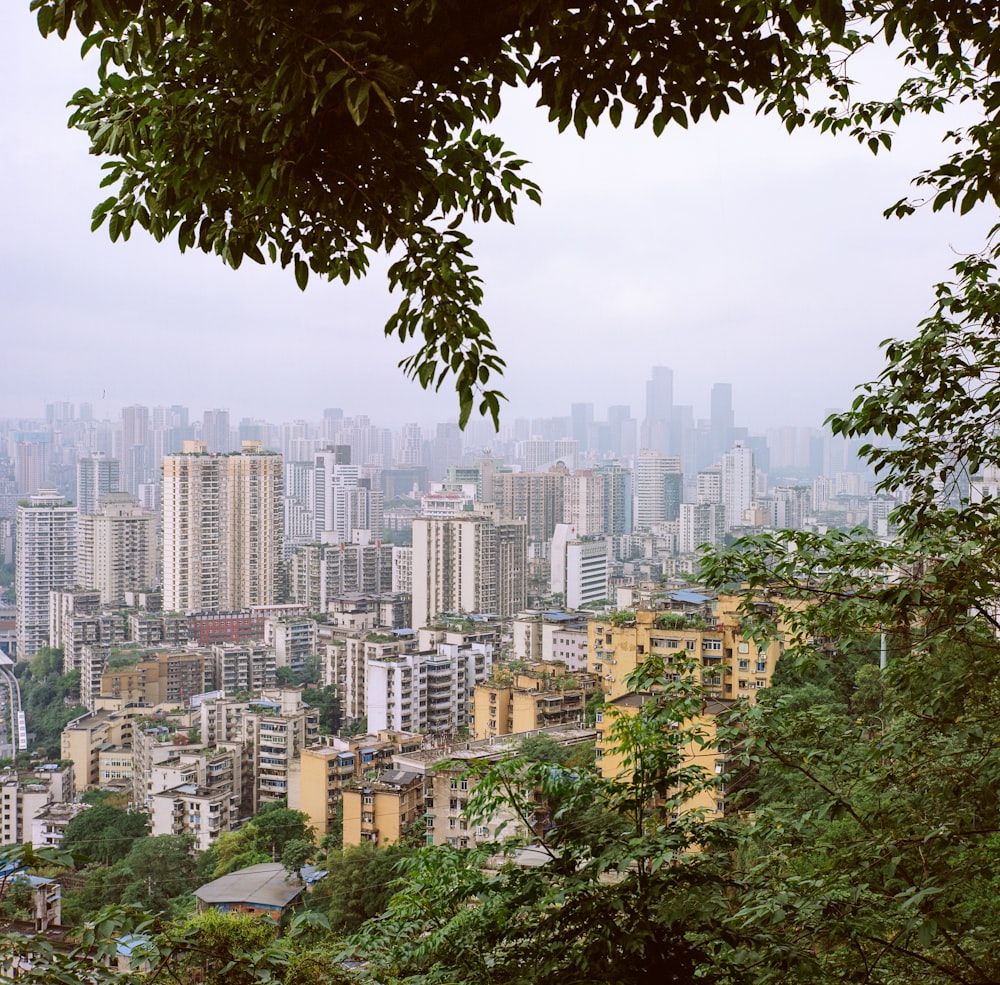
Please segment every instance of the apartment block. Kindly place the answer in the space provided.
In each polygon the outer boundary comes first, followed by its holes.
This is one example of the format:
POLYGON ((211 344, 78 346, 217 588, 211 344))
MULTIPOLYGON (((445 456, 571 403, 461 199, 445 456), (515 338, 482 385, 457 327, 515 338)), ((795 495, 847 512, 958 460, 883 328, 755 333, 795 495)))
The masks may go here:
POLYGON ((205 652, 185 650, 171 651, 167 650, 140 657, 133 663, 122 666, 106 668, 101 677, 100 694, 120 699, 123 703, 168 704, 179 705, 186 702, 192 697, 210 690, 215 686, 211 660, 205 652))
POLYGON ((586 673, 574 675, 556 672, 551 666, 537 664, 527 670, 504 676, 501 671, 492 679, 475 687, 472 732, 477 740, 557 726, 583 722, 586 703, 597 687, 595 679, 586 673))
POLYGON ((138 499, 127 493, 107 493, 100 498, 94 512, 80 515, 78 527, 77 584, 98 590, 102 606, 123 606, 127 592, 159 586, 161 574, 157 549, 156 516, 141 509, 138 499))
POLYGON ((424 777, 419 773, 402 770, 387 770, 375 780, 353 780, 343 788, 343 842, 345 846, 367 843, 379 847, 401 842, 424 815, 424 777))
POLYGON ((283 618, 270 618, 265 621, 264 643, 274 648, 276 667, 299 672, 305 669, 308 658, 317 654, 318 646, 317 622, 313 619, 302 617, 287 617, 283 618))
POLYGON ((35 817, 49 805, 58 802, 72 801, 76 795, 74 766, 62 766, 53 765, 30 771, 18 771, 10 769, 0 773, 0 845, 33 843, 33 825, 35 817))
POLYGON ((274 687, 277 681, 276 672, 277 663, 274 648, 260 642, 218 644, 211 646, 212 678, 216 686, 229 695, 257 693, 264 688, 274 687))
POLYGON ((470 768, 478 764, 493 763, 515 755, 520 744, 527 735, 547 735, 565 747, 581 744, 593 745, 597 735, 596 730, 575 726, 557 726, 526 733, 520 733, 432 748, 394 757, 394 764, 397 769, 421 774, 424 779, 424 806, 427 844, 447 844, 461 848, 512 837, 522 837, 530 834, 511 810, 503 808, 494 816, 473 825, 468 816, 468 801, 475 788, 475 778, 469 775, 470 768))
POLYGON ((75 584, 77 512, 56 490, 43 490, 18 503, 16 515, 16 542, 17 546, 15 570, 17 635, 17 658, 24 661, 49 644, 50 592, 71 589, 75 584))
POLYGON ((468 726, 475 686, 491 677, 493 662, 492 645, 476 643, 464 645, 439 643, 434 650, 413 652, 380 659, 371 659, 366 662, 366 711, 369 728, 410 732, 453 733, 468 726))
POLYGON ((526 529, 522 521, 498 522, 483 512, 445 519, 416 519, 413 525, 413 620, 418 627, 427 624, 444 612, 489 613, 510 616, 523 607, 526 599, 527 555, 526 529))
POLYGON ((761 645, 743 638, 743 628, 737 612, 738 598, 721 595, 714 603, 708 616, 701 609, 687 614, 653 609, 636 609, 634 620, 612 622, 602 617, 594 618, 589 627, 590 671, 600 677, 605 693, 610 701, 627 693, 626 678, 649 654, 659 655, 669 664, 680 659, 692 659, 700 665, 701 682, 711 696, 721 699, 755 699, 757 691, 767 687, 783 648, 779 639, 761 645))
POLYGON ((422 737, 414 734, 383 731, 378 733, 348 738, 330 737, 320 744, 304 748, 301 753, 297 782, 290 788, 289 807, 308 813, 310 825, 316 830, 318 840, 331 831, 337 808, 346 786, 351 782, 391 768, 393 755, 416 751, 422 747, 422 737))
POLYGON ((204 442, 184 442, 184 453, 163 458, 163 563, 164 607, 169 611, 197 613, 237 610, 260 604, 270 604, 277 599, 282 548, 283 513, 282 498, 282 457, 261 451, 260 442, 245 442, 241 454, 210 455, 204 442))

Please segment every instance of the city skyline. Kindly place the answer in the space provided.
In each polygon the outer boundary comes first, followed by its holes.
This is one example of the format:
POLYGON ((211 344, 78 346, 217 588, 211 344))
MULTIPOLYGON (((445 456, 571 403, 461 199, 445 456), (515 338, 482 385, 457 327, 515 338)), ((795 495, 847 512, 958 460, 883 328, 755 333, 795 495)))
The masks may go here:
MULTIPOLYGON (((661 364, 675 368, 677 403, 693 403, 718 379, 732 382, 737 413, 754 430, 782 424, 819 426, 828 408, 848 406, 856 388, 882 369, 879 340, 910 335, 931 306, 933 282, 946 278, 951 262, 981 242, 982 219, 921 211, 906 221, 885 221, 880 212, 907 192, 912 176, 940 159, 939 134, 926 120, 908 121, 891 154, 875 157, 854 142, 808 132, 787 136, 776 121, 746 112, 684 132, 670 127, 658 141, 647 131, 596 129, 585 141, 557 132, 531 105, 531 94, 511 92, 499 128, 512 149, 533 162, 530 174, 542 184, 545 204, 520 208, 515 227, 494 224, 472 230, 486 289, 485 313, 509 368, 499 387, 510 397, 502 416, 551 416, 580 396, 609 405, 640 405, 645 366, 661 364)), ((181 256, 174 243, 156 244, 138 233, 126 245, 89 232, 91 208, 101 199, 99 161, 88 156, 83 135, 65 130, 68 96, 91 79, 93 64, 80 62, 76 43, 41 40, 28 10, 3 9, 0 49, 12 94, 4 110, 11 151, 0 164, 0 181, 10 230, 3 246, 4 363, 10 368, 0 400, 0 418, 31 416, 56 397, 93 403, 96 414, 138 402, 230 408, 233 417, 306 419, 326 405, 424 425, 457 417, 457 400, 447 381, 438 395, 422 391, 395 367, 409 349, 382 337, 382 326, 398 301, 387 293, 380 260, 365 281, 347 286, 314 282, 303 295, 287 271, 247 264, 236 273, 198 252, 181 256)), ((890 62, 860 59, 851 66, 882 88, 896 71, 890 62)))

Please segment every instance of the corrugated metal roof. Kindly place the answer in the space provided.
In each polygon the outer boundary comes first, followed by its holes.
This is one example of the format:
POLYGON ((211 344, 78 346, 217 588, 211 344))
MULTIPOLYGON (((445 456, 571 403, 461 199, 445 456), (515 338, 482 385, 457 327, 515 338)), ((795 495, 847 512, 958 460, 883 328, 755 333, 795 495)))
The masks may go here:
POLYGON ((203 902, 209 905, 240 903, 257 906, 283 908, 293 901, 305 888, 304 882, 297 877, 289 875, 280 862, 267 862, 248 867, 221 877, 195 890, 194 895, 203 902))

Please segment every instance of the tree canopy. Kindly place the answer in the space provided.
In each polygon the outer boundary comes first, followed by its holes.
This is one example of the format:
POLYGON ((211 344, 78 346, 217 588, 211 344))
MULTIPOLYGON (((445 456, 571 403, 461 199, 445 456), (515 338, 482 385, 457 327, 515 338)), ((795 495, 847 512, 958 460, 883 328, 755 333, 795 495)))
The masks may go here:
MULTIPOLYGON (((662 129, 722 115, 744 100, 781 117, 789 131, 809 124, 830 132, 847 131, 875 151, 892 145, 891 129, 908 113, 935 113, 960 102, 975 111, 971 123, 944 127, 955 147, 945 161, 915 179, 933 208, 969 209, 1000 194, 993 154, 1000 90, 993 79, 1000 62, 995 5, 901 0, 778 0, 567 4, 556 0, 505 0, 471 7, 456 0, 372 0, 330 5, 252 0, 237 5, 186 0, 31 0, 42 33, 66 36, 75 24, 98 59, 97 83, 73 96, 73 124, 88 133, 93 152, 104 157, 109 196, 94 209, 94 228, 106 223, 112 239, 127 238, 136 224, 158 239, 175 237, 181 249, 200 248, 237 267, 244 259, 279 262, 305 287, 310 273, 346 281, 364 275, 375 252, 390 255, 389 285, 403 294, 384 331, 418 346, 400 365, 423 386, 438 386, 452 376, 463 425, 475 407, 496 419, 502 395, 492 384, 504 365, 479 310, 483 296, 466 221, 512 221, 521 198, 540 199, 522 160, 491 132, 507 86, 532 86, 540 107, 558 127, 583 133, 601 120, 662 129), (909 76, 890 99, 866 100, 850 78, 850 57, 867 46, 887 44, 902 60, 909 76)), ((905 215, 921 201, 902 199, 889 211, 905 215)))

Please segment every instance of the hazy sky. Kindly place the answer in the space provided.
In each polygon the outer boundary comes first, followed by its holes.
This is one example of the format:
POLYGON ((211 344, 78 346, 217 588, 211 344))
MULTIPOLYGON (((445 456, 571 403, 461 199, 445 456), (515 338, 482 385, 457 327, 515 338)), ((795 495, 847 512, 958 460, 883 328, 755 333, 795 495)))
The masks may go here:
MULTIPOLYGON (((604 125, 585 139, 557 133, 525 93, 511 98, 501 126, 510 147, 533 162, 531 174, 543 187, 543 206, 523 204, 515 227, 492 224, 474 233, 487 293, 486 313, 506 361, 507 417, 565 415, 571 401, 593 401, 600 419, 609 404, 629 404, 641 420, 649 366, 673 367, 676 399, 706 416, 711 382, 732 381, 737 421, 758 429, 782 423, 818 425, 828 407, 847 405, 854 387, 881 369, 878 341, 911 333, 930 307, 932 288, 960 253, 979 248, 987 219, 923 213, 904 221, 882 219, 881 210, 905 194, 910 177, 942 157, 941 122, 907 124, 892 153, 875 158, 852 140, 809 133, 785 134, 778 121, 747 113, 686 131, 671 128, 662 136, 604 125)), ((88 157, 85 136, 65 128, 67 98, 92 77, 93 66, 78 59, 79 39, 42 41, 24 0, 0 6, 0 54, 6 98, 0 111, 6 145, 0 163, 3 220, 0 326, 0 417, 42 416, 46 400, 91 401, 100 416, 133 402, 228 408, 234 418, 315 419, 330 405, 386 425, 412 419, 424 424, 455 417, 453 391, 435 398, 404 380, 395 363, 410 350, 382 337, 382 325, 394 306, 378 264, 364 284, 311 284, 302 295, 289 272, 247 264, 237 273, 199 252, 181 255, 173 243, 156 244, 137 232, 128 244, 110 244, 105 231, 89 233, 90 210, 101 197, 98 159, 88 157)), ((868 70, 876 80, 889 69, 877 61, 868 70)))

